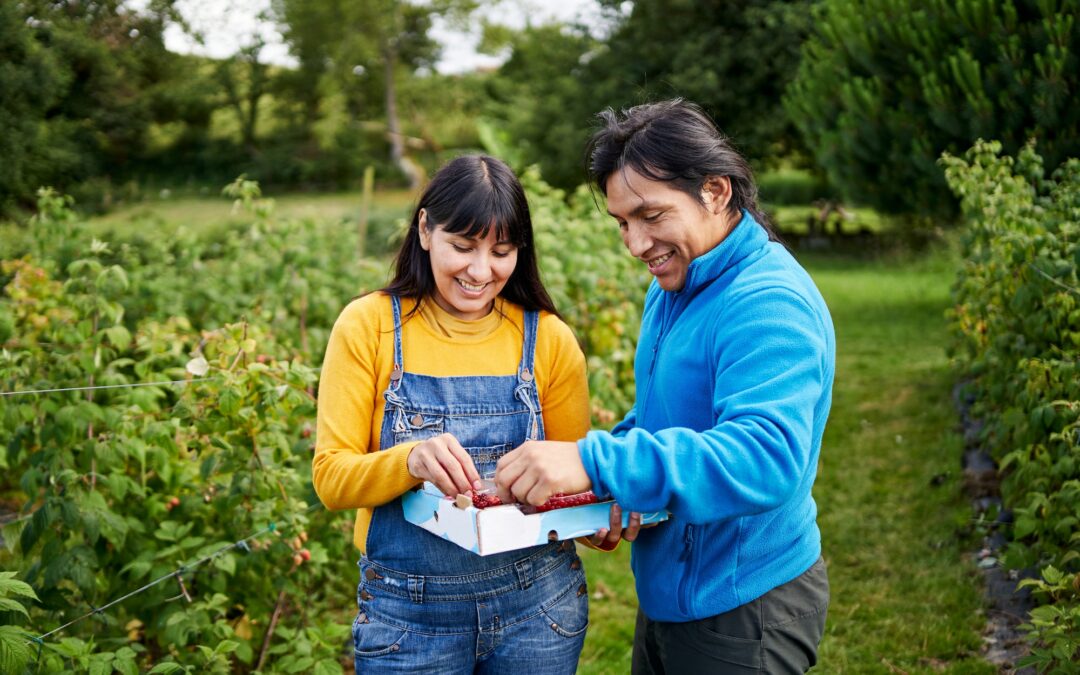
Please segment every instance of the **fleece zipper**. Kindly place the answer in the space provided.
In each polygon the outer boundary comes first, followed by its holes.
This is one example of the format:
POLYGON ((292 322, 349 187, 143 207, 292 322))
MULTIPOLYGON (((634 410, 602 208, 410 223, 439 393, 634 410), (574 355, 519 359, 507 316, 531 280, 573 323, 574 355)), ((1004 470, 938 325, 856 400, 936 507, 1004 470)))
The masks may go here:
POLYGON ((679 590, 677 599, 680 611, 684 616, 693 616, 692 599, 693 591, 696 585, 694 563, 694 539, 695 531, 693 525, 687 524, 684 529, 683 540, 683 549, 678 559, 684 564, 684 570, 679 582, 679 590))

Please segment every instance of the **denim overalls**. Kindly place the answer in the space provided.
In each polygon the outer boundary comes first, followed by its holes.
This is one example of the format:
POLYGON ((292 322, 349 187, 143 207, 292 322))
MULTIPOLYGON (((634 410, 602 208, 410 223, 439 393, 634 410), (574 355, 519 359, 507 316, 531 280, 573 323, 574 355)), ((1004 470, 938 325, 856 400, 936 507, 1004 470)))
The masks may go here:
MULTIPOLYGON (((357 673, 574 673, 587 626, 588 598, 584 572, 572 542, 555 543, 481 557, 404 520, 400 498, 375 509, 368 531, 366 555, 360 560, 359 613, 352 627, 357 673)), ((481 475, 492 475, 499 457, 527 440, 544 438, 543 423, 533 369, 538 313, 526 312, 522 357, 516 375, 437 377, 406 372, 401 345, 401 313, 399 297, 392 296, 394 327, 394 370, 387 390, 380 449, 449 432, 467 449, 481 475)))

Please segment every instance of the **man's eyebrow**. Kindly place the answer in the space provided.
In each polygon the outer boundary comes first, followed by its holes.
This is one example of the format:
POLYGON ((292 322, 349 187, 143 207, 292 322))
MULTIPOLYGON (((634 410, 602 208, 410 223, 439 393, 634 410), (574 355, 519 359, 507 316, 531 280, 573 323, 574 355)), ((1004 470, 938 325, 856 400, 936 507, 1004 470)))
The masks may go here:
MULTIPOLYGON (((643 201, 628 214, 630 216, 636 216, 642 214, 643 212, 663 207, 664 206, 656 202, 643 201)), ((620 217, 608 210, 607 213, 611 216, 616 218, 620 217)))

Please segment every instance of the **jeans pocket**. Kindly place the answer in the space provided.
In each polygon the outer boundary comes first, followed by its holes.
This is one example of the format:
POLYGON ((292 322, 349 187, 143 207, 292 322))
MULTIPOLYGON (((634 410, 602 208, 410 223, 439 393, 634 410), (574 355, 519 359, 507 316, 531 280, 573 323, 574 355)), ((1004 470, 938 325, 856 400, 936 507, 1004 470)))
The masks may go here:
POLYGON ((355 657, 375 657, 382 656, 400 651, 407 633, 405 629, 387 624, 370 618, 361 610, 353 624, 352 631, 355 657))
POLYGON ((564 593, 551 604, 541 608, 541 612, 548 622, 551 629, 563 637, 572 638, 580 635, 588 628, 588 610, 589 606, 586 580, 584 574, 576 575, 576 582, 567 588, 564 593))
POLYGON ((395 421, 393 427, 395 444, 414 441, 420 441, 435 437, 443 433, 445 421, 443 416, 426 414, 402 409, 398 409, 395 413, 395 421))

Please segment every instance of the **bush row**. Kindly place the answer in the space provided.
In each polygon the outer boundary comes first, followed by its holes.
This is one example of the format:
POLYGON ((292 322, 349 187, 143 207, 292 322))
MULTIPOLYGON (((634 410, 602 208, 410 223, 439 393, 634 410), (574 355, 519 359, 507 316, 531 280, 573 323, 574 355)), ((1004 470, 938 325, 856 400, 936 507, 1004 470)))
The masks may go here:
MULTIPOLYGON (((342 672, 356 581, 350 514, 329 514, 320 508, 309 481, 318 364, 332 323, 349 298, 384 285, 388 259, 357 259, 356 229, 328 223, 276 219, 255 184, 240 179, 226 190, 250 215, 247 226, 201 238, 188 234, 103 242, 85 233, 67 198, 45 190, 28 234, 0 266, 0 390, 6 392, 103 385, 117 388, 5 396, 0 414, 0 495, 21 505, 19 518, 2 529, 0 588, 0 671, 16 673, 35 665, 45 672, 342 672), (182 385, 125 386, 181 380, 182 385)), ((632 358, 644 278, 585 190, 568 200, 532 173, 525 176, 548 286, 590 354, 595 422, 610 423, 630 406, 633 383, 632 358)))
POLYGON ((1028 663, 1044 671, 1071 667, 1080 659, 1080 272, 1080 160, 1070 159, 1048 177, 1032 143, 1014 157, 1003 156, 1000 143, 979 141, 963 158, 943 157, 948 183, 961 201, 967 223, 963 240, 964 262, 954 289, 955 306, 950 314, 953 355, 970 383, 974 415, 984 423, 982 441, 1000 466, 1003 503, 1014 515, 1011 538, 1002 559, 1012 570, 1038 570, 1038 578, 1026 580, 1039 602, 1026 625, 1033 647, 1028 663))

